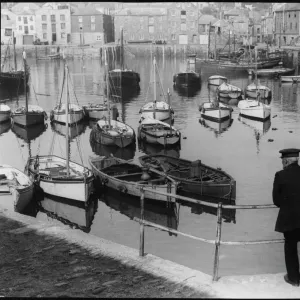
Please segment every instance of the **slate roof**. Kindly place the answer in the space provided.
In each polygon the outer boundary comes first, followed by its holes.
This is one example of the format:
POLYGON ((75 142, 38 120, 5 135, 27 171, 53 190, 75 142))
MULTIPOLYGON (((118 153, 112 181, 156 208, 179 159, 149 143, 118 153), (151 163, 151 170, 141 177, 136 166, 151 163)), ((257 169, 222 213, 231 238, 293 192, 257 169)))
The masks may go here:
POLYGON ((212 24, 218 21, 218 19, 211 15, 202 15, 199 19, 198 24, 205 25, 209 25, 210 21, 211 23, 212 24))
POLYGON ((282 10, 286 11, 293 10, 291 11, 300 10, 300 3, 286 3, 286 4, 280 7, 279 9, 275 10, 276 11, 284 11, 282 10))
POLYGON ((162 16, 167 14, 167 9, 154 7, 141 7, 137 8, 126 8, 121 10, 115 14, 115 16, 128 15, 142 16, 147 15, 154 16, 160 15, 162 16))
POLYGON ((98 10, 93 7, 77 8, 74 7, 71 9, 72 13, 70 14, 75 15, 82 16, 87 15, 91 15, 89 16, 96 15, 102 15, 104 14, 98 11, 98 10))

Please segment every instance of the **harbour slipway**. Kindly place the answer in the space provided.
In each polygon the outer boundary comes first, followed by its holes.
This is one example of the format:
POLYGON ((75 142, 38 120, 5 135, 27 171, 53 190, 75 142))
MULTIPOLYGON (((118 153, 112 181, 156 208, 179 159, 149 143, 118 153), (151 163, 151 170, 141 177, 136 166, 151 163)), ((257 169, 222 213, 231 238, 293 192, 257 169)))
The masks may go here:
POLYGON ((21 224, 21 227, 10 231, 10 234, 22 234, 29 231, 34 231, 39 235, 46 235, 60 238, 70 243, 76 244, 88 250, 91 256, 96 256, 100 254, 120 261, 120 263, 135 267, 156 276, 164 278, 176 284, 186 285, 198 291, 209 293, 213 298, 300 298, 300 288, 291 286, 285 283, 283 277, 284 273, 276 274, 263 274, 252 276, 228 276, 220 278, 218 282, 213 282, 211 276, 201 272, 155 256, 150 254, 140 258, 138 250, 125 246, 85 233, 81 231, 72 229, 64 225, 58 226, 36 220, 35 218, 9 211, 0 206, 0 214, 4 217, 17 221, 21 224))

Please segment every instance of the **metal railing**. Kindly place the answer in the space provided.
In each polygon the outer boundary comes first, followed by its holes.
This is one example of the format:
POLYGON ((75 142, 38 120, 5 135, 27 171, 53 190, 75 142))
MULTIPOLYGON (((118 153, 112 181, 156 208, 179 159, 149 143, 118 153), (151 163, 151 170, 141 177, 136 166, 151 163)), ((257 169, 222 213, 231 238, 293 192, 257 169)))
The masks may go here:
POLYGON ((214 266, 213 269, 213 281, 217 281, 218 279, 220 245, 248 245, 263 244, 280 243, 284 242, 284 239, 263 240, 249 241, 221 241, 222 219, 222 209, 262 209, 277 208, 274 204, 256 205, 223 205, 221 202, 217 204, 199 200, 194 199, 174 194, 162 192, 155 190, 145 188, 141 188, 141 215, 140 219, 135 217, 134 220, 140 222, 140 237, 139 252, 139 256, 144 256, 144 241, 145 237, 144 226, 146 225, 172 233, 180 235, 193 239, 208 243, 215 244, 214 266), (167 196, 168 201, 172 201, 171 198, 179 199, 188 202, 195 203, 211 207, 217 208, 217 223, 216 236, 215 240, 211 240, 198 237, 185 233, 163 226, 144 220, 144 207, 145 191, 150 192, 155 194, 167 196))

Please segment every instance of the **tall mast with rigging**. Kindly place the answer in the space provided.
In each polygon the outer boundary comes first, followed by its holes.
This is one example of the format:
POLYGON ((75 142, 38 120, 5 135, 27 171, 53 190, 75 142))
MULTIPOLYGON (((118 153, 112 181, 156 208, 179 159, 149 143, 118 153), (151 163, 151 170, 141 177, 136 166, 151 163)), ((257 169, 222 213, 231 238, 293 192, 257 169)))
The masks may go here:
POLYGON ((65 112, 66 110, 66 164, 67 176, 70 176, 69 165, 69 92, 68 87, 69 89, 68 82, 68 68, 66 63, 65 65, 65 69, 64 76, 66 80, 66 107, 65 112))
POLYGON ((27 88, 27 81, 26 66, 26 53, 24 49, 23 51, 23 56, 24 72, 24 83, 25 99, 25 104, 26 112, 28 112, 28 103, 27 88))
POLYGON ((107 89, 106 87, 107 93, 107 102, 108 116, 108 120, 109 128, 111 128, 111 122, 110 107, 109 90, 109 74, 108 70, 107 55, 106 49, 104 50, 105 56, 105 62, 106 78, 106 83, 107 89))
POLYGON ((14 66, 16 72, 17 70, 17 64, 16 55, 15 44, 14 35, 14 31, 12 34, 12 38, 14 53, 14 66))

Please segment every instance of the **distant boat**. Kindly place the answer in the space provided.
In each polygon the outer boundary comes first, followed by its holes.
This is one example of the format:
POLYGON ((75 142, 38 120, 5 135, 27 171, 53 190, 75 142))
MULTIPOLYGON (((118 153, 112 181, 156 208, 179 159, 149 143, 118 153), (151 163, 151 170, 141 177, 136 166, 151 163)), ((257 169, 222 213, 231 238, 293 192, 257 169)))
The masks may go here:
MULTIPOLYGON (((278 68, 263 69, 257 70, 257 76, 260 77, 262 76, 279 77, 280 75, 289 74, 293 73, 295 70, 294 68, 284 68, 276 67, 278 68)), ((252 69, 248 69, 248 74, 253 76, 255 75, 255 71, 252 69)))
MULTIPOLYGON (((165 101, 157 101, 156 88, 157 83, 156 78, 156 72, 158 72, 155 58, 154 56, 153 63, 153 80, 154 96, 153 94, 154 101, 149 102, 144 105, 139 111, 141 119, 150 118, 156 119, 161 121, 165 121, 168 120, 172 122, 174 118, 174 112, 170 105, 170 103, 166 103, 165 101)), ((165 98, 164 91, 162 91, 163 95, 165 98)), ((146 98, 147 100, 147 95, 146 98)))
MULTIPOLYGON (((84 105, 83 108, 85 114, 87 118, 92 119, 97 119, 108 118, 108 109, 107 104, 91 104, 87 105, 84 105)), ((117 120, 117 119, 119 115, 118 110, 116 106, 112 106, 111 108, 110 106, 111 112, 111 116, 112 120, 117 120)))
POLYGON ((9 131, 10 127, 11 129, 12 124, 11 119, 8 119, 8 120, 4 122, 0 122, 0 136, 8 131, 9 131))
MULTIPOLYGON (((13 122, 20 125, 21 126, 27 127, 39 124, 44 124, 45 120, 46 118, 47 120, 47 115, 43 108, 37 105, 29 105, 28 102, 27 88, 27 84, 24 83, 25 97, 25 106, 19 107, 17 107, 17 109, 13 111, 11 115, 13 122)), ((23 60, 25 72, 24 75, 26 79, 27 73, 26 54, 24 50, 23 53, 23 60)))
POLYGON ((235 200, 236 196, 236 182, 232 177, 220 169, 216 169, 203 164, 200 160, 190 161, 185 159, 172 157, 165 155, 161 155, 146 155, 139 157, 139 160, 142 165, 154 168, 164 173, 179 183, 179 194, 183 191, 211 197, 224 198, 235 200))
POLYGON ((233 85, 229 84, 225 82, 224 81, 217 89, 217 93, 219 97, 224 97, 228 98, 235 99, 241 96, 242 95, 242 91, 240 88, 233 85))
POLYGON ((33 199, 34 187, 33 183, 29 177, 19 170, 8 165, 0 165, 0 200, 7 200, 11 201, 14 207, 14 211, 22 213, 26 207, 31 201, 33 199))
POLYGON ((226 105, 219 102, 218 103, 212 102, 205 102, 200 105, 199 110, 201 112, 201 116, 202 118, 217 122, 223 122, 224 120, 231 119, 231 115, 233 110, 232 108, 226 105))
POLYGON ((43 57, 39 57, 36 59, 41 60, 47 60, 60 59, 61 57, 60 58, 60 53, 55 53, 57 54, 51 54, 43 57))
POLYGON ((287 82, 296 83, 300 82, 300 75, 294 75, 289 76, 280 76, 281 83, 282 82, 287 82))
POLYGON ((5 122, 9 120, 11 116, 11 110, 9 106, 4 104, 0 104, 0 123, 3 122, 5 122))
POLYGON ((245 95, 248 97, 255 98, 257 97, 257 93, 259 93, 262 99, 266 99, 270 97, 271 97, 271 89, 266 86, 260 85, 256 85, 254 82, 252 83, 246 87, 245 91, 245 95))
MULTIPOLYGON (((108 187, 126 194, 139 197, 141 196, 141 188, 143 187, 167 193, 167 192, 176 194, 176 182, 168 176, 154 169, 140 166, 130 162, 113 157, 99 157, 95 158, 90 158, 89 161, 93 171, 96 181, 108 187)), ((145 191, 145 198, 155 200, 164 201, 168 201, 168 196, 160 195, 154 193, 145 191)))
POLYGON ((115 69, 108 72, 109 79, 111 87, 112 86, 120 87, 124 88, 128 87, 132 88, 132 86, 139 86, 140 78, 140 74, 130 69, 128 69, 124 68, 124 55, 123 34, 123 28, 121 31, 121 50, 120 48, 121 54, 121 68, 119 69, 115 69))
POLYGON ((227 83, 227 79, 228 80, 226 77, 219 75, 213 75, 208 78, 208 84, 211 85, 219 86, 223 83, 227 83))
POLYGON ((138 128, 138 139, 152 144, 157 144, 165 146, 172 145, 180 143, 181 133, 177 129, 170 125, 161 121, 151 118, 147 118, 142 120, 138 128))

